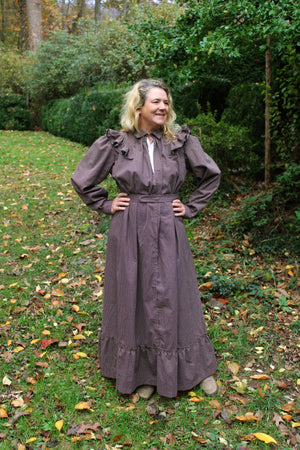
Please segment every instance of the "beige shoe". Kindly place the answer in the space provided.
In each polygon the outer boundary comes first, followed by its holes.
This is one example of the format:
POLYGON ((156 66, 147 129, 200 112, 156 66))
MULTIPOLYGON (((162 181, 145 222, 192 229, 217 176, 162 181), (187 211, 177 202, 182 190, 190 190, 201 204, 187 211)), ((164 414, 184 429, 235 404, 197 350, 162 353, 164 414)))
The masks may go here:
POLYGON ((155 390, 154 386, 146 385, 142 385, 136 389, 136 393, 138 393, 141 398, 147 400, 151 397, 155 390))
POLYGON ((209 376, 209 377, 203 380, 200 385, 204 392, 208 395, 213 395, 217 394, 218 390, 218 386, 213 376, 209 376))

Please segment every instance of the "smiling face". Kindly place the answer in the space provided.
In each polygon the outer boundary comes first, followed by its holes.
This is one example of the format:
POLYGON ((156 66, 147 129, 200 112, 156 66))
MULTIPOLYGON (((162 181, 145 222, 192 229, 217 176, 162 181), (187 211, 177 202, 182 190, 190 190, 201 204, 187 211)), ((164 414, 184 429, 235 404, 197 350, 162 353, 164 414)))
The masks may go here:
POLYGON ((164 124, 167 118, 169 110, 169 105, 168 96, 166 92, 162 89, 157 87, 153 87, 147 92, 147 96, 144 105, 138 110, 140 114, 139 120, 139 124, 140 128, 148 133, 150 133, 162 127, 164 124))

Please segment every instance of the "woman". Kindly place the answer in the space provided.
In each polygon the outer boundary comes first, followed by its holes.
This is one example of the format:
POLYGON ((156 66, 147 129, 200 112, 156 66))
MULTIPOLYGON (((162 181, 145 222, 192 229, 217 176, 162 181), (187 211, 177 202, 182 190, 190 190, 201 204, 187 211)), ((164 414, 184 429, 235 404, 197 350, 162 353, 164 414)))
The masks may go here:
POLYGON ((156 388, 159 395, 175 398, 178 390, 188 390, 200 383, 206 394, 216 394, 218 385, 212 375, 216 369, 216 362, 212 345, 207 335, 192 256, 186 234, 183 218, 193 218, 206 205, 219 185, 220 172, 216 164, 202 149, 198 139, 192 136, 187 126, 177 130, 171 96, 168 88, 164 83, 154 80, 142 80, 134 85, 126 96, 121 118, 122 132, 109 130, 93 144, 78 166, 72 178, 74 188, 85 203, 98 212, 112 215, 107 246, 102 326, 99 342, 99 358, 103 376, 116 379, 116 387, 122 394, 130 394, 136 390, 142 398, 149 398, 156 388), (178 193, 187 173, 190 169, 200 183, 184 205, 179 199, 178 193), (121 191, 113 200, 109 200, 107 191, 98 185, 111 173, 121 191))

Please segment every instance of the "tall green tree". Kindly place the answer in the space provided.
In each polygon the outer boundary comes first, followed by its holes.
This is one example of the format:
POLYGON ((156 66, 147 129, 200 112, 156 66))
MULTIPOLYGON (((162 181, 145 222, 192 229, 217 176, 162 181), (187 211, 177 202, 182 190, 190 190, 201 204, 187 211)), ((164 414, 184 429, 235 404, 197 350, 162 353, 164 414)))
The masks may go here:
POLYGON ((269 183, 271 162, 270 153, 270 109, 275 93, 282 88, 274 76, 275 83, 270 85, 271 73, 275 74, 282 66, 283 57, 299 45, 300 21, 300 10, 293 0, 273 0, 269 1, 235 0, 222 1, 218 0, 188 0, 181 3, 186 8, 173 27, 166 27, 165 21, 150 21, 142 23, 137 26, 138 33, 148 37, 143 41, 147 48, 147 52, 140 55, 149 71, 156 75, 162 76, 170 82, 176 84, 196 81, 206 76, 225 80, 233 86, 243 83, 250 82, 265 86, 266 94, 266 111, 267 119, 265 179, 269 183))

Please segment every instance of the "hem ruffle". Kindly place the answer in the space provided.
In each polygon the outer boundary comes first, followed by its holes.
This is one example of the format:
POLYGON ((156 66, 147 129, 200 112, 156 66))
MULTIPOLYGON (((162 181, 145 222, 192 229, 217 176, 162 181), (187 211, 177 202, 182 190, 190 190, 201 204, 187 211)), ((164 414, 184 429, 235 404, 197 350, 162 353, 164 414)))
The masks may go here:
POLYGON ((217 368, 213 347, 210 340, 206 334, 187 347, 179 348, 173 351, 167 351, 162 349, 143 346, 138 346, 133 349, 128 349, 122 344, 116 342, 114 338, 105 338, 100 336, 99 343, 99 357, 101 370, 104 377, 116 379, 117 390, 123 394, 131 394, 141 385, 152 385, 156 387, 158 394, 163 396, 172 398, 177 396, 178 391, 183 391, 190 390, 206 378, 214 373, 217 368))

